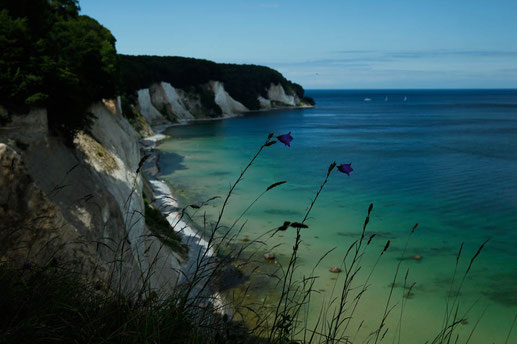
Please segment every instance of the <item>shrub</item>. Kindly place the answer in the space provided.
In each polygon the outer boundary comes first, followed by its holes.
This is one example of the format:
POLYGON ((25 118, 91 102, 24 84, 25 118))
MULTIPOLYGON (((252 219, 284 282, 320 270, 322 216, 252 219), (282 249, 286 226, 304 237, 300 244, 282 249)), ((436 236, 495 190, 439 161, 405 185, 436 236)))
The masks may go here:
POLYGON ((310 105, 314 106, 315 104, 314 98, 310 97, 304 96, 306 97, 301 98, 303 102, 305 102, 309 104, 310 105))
POLYGON ((184 256, 188 255, 188 246, 182 243, 181 236, 176 233, 171 227, 168 221, 164 217, 160 211, 150 206, 147 200, 144 200, 145 206, 145 222, 151 232, 159 238, 165 245, 169 247, 174 251, 184 256))

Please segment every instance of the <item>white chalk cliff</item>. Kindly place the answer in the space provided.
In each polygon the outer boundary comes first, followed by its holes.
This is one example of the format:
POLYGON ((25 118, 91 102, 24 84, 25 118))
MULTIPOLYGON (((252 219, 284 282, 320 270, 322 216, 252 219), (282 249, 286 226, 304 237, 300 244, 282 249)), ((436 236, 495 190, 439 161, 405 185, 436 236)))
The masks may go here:
POLYGON ((137 108, 141 115, 145 118, 147 122, 153 125, 161 124, 166 122, 166 120, 160 112, 156 109, 151 101, 150 89, 142 89, 137 91, 138 101, 137 108))
MULTIPOLYGON (((73 147, 66 146, 61 140, 48 135, 46 121, 46 112, 42 110, 34 111, 25 116, 13 116, 13 122, 0 130, 0 171, 1 183, 8 182, 9 188, 2 187, 0 221, 2 225, 16 226, 21 243, 25 250, 20 250, 15 244, 0 248, 0 259, 20 264, 20 259, 29 259, 37 264, 46 264, 50 258, 77 262, 77 268, 86 274, 105 281, 127 292, 134 292, 146 284, 165 293, 172 290, 178 278, 182 260, 179 255, 167 249, 161 249, 162 244, 145 225, 142 191, 142 176, 137 171, 140 160, 139 136, 120 112, 120 108, 114 101, 93 104, 89 110, 97 117, 89 134, 80 133, 76 136, 73 147), (56 238, 52 242, 59 250, 44 250, 48 238, 56 238), (20 214, 18 223, 6 222, 5 218, 15 219, 12 214, 20 214), (15 176, 11 177, 11 160, 16 167, 15 176), (51 217, 43 222, 40 216, 40 212, 51 217)), ((0 228, 0 233, 8 233, 6 228, 0 228)))
MULTIPOLYGON (((163 124, 169 121, 180 123, 198 119, 216 118, 218 117, 223 118, 230 117, 251 111, 247 107, 233 97, 226 90, 223 83, 219 81, 211 81, 206 84, 198 86, 212 96, 214 102, 220 109, 220 114, 214 113, 214 109, 209 109, 203 106, 200 95, 192 91, 188 92, 182 89, 176 88, 169 83, 163 82, 153 84, 148 88, 137 90, 138 99, 136 105, 136 109, 151 126, 163 124)), ((267 110, 286 107, 304 107, 309 105, 304 103, 296 94, 288 94, 281 84, 272 84, 264 91, 266 97, 260 96, 257 97, 261 110, 267 110)))
POLYGON ((193 114, 188 111, 185 103, 186 99, 180 95, 176 89, 170 84, 165 82, 160 82, 162 83, 152 85, 150 89, 152 104, 157 108, 163 109, 168 115, 173 117, 180 121, 190 120, 194 118, 193 114))
POLYGON ((224 89, 224 85, 218 81, 211 81, 210 86, 215 96, 215 103, 221 108, 223 115, 231 115, 236 113, 240 113, 250 111, 243 104, 237 101, 230 96, 228 92, 224 89))
POLYGON ((284 89, 280 84, 276 85, 272 83, 271 84, 267 92, 268 98, 270 101, 274 101, 290 106, 295 106, 297 105, 295 96, 291 95, 287 95, 284 89))

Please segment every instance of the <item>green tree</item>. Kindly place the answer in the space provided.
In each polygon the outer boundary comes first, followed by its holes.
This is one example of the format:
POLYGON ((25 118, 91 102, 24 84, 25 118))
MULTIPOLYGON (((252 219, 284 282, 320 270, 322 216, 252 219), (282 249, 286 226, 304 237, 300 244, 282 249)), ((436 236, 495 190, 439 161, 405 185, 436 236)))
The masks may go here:
POLYGON ((47 108, 50 128, 71 140, 78 130, 87 129, 91 116, 87 111, 90 104, 103 98, 113 97, 116 91, 118 62, 115 46, 115 39, 109 31, 92 18, 79 15, 79 6, 77 0, 0 0, 0 103, 13 113, 27 112, 31 107, 40 106, 47 108))

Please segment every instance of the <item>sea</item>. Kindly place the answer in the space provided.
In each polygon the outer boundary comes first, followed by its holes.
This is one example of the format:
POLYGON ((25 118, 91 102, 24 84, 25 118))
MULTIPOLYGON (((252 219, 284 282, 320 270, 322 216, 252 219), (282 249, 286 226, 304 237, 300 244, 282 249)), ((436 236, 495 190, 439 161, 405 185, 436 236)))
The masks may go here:
MULTIPOLYGON (((441 331, 447 309, 457 311, 459 323, 451 342, 459 335, 458 343, 475 343, 517 343, 517 329, 511 329, 517 314, 517 90, 307 90, 305 94, 315 99, 317 105, 312 108, 256 112, 225 120, 201 122, 170 128, 165 132, 171 137, 160 144, 160 177, 167 182, 184 205, 204 205, 191 216, 198 226, 210 227, 221 208, 222 198, 202 203, 215 196, 224 196, 271 132, 275 136, 291 132, 293 139, 289 147, 279 142, 263 149, 234 191, 223 216, 222 223, 239 231, 236 240, 244 243, 258 239, 251 247, 262 261, 262 253, 271 252, 278 258, 271 264, 286 267, 295 239, 295 230, 291 228, 271 236, 270 232, 287 221, 301 221, 325 178, 330 163, 351 163, 353 170, 349 176, 334 169, 309 215, 298 254, 297 278, 316 276, 309 308, 304 310, 306 324, 315 324, 318 318, 331 319, 336 297, 340 295, 345 273, 330 273, 330 267, 349 268, 342 260, 351 244, 360 238, 369 205, 373 208, 366 231, 367 240, 375 234, 361 258, 361 269, 352 284, 354 293, 367 286, 344 334, 354 343, 373 342, 371 334, 380 326, 386 308, 390 311, 382 332, 385 342, 406 344, 432 342, 441 331), (265 193, 267 186, 279 181, 287 182, 265 193), (389 248, 381 255, 389 240, 389 248)), ((269 286, 256 289, 254 297, 262 300, 273 297, 278 287, 273 277, 269 286)), ((352 296, 346 307, 354 305, 352 296)))

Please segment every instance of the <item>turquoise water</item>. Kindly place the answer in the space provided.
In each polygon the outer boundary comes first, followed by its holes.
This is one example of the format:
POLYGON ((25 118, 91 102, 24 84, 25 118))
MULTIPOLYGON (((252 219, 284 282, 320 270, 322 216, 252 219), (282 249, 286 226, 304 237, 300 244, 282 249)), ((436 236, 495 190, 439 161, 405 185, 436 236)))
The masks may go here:
MULTIPOLYGON (((397 305, 387 324, 390 329, 385 340, 390 342, 397 331, 403 290, 400 286, 409 268, 408 283, 416 282, 411 298, 405 299, 401 343, 425 342, 439 331, 459 245, 465 242, 459 273, 464 272, 472 256, 484 240, 491 239, 476 261, 460 295, 462 310, 471 309, 459 333, 466 338, 484 311, 471 343, 504 343, 517 309, 517 90, 421 91, 307 91, 317 102, 316 108, 256 113, 238 118, 171 128, 167 133, 173 137, 159 145, 161 174, 185 203, 196 203, 216 195, 223 195, 270 132, 281 134, 291 131, 294 138, 290 148, 277 144, 265 149, 231 199, 224 222, 230 224, 271 183, 285 179, 287 183, 267 193, 242 219, 247 221, 241 237, 255 238, 285 221, 300 221, 332 161, 352 164, 354 171, 350 176, 337 172, 333 174, 307 222, 311 227, 303 232, 300 274, 308 273, 325 251, 336 248, 316 270, 318 294, 313 298, 315 314, 319 311, 319 304, 330 298, 335 281, 327 268, 340 265, 346 249, 359 236, 369 203, 375 204, 368 231, 377 234, 368 253, 363 260, 363 271, 367 272, 388 240, 392 243, 375 271, 350 328, 355 332, 359 323, 365 321, 357 337, 358 343, 379 325, 396 267, 412 226, 418 221, 419 227, 410 240, 406 258, 420 254, 421 260, 403 259, 392 302, 397 305)), ((285 263, 295 237, 291 231, 267 240, 280 261, 285 263)), ((220 204, 216 201, 206 207, 209 217, 215 214, 220 204)), ((508 342, 517 343, 517 329, 508 342)))

